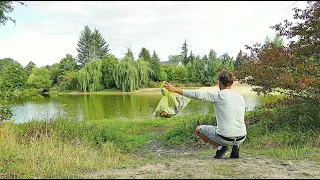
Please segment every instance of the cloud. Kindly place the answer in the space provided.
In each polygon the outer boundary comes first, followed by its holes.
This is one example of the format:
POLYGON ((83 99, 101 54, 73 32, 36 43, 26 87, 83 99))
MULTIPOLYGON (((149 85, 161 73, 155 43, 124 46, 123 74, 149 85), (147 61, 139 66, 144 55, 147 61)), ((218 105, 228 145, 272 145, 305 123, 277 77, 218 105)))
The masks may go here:
MULTIPOLYGON (((123 57, 125 46, 131 46, 135 56, 137 56, 142 47, 146 47, 150 52, 156 51, 162 61, 166 61, 169 55, 180 53, 182 45, 185 39, 193 53, 201 55, 208 54, 209 50, 213 49, 220 55, 227 53, 235 57, 239 50, 244 48, 246 44, 250 45, 256 42, 262 42, 267 35, 273 36, 274 32, 268 27, 287 19, 292 19, 293 10, 287 9, 282 9, 293 3, 280 1, 274 2, 234 2, 196 1, 190 2, 168 1, 164 2, 158 1, 139 2, 112 1, 53 1, 43 2, 27 1, 28 8, 16 8, 13 13, 18 24, 12 28, 16 30, 4 40, 0 40, 0 47, 4 49, 0 51, 0 58, 11 57, 26 65, 29 61, 33 61, 39 66, 56 63, 68 53, 77 56, 76 46, 80 33, 86 24, 92 29, 97 28, 104 36, 113 54, 120 58, 123 57), (15 15, 15 11, 21 11, 15 15)), ((299 2, 294 6, 303 6, 303 2, 299 2)))

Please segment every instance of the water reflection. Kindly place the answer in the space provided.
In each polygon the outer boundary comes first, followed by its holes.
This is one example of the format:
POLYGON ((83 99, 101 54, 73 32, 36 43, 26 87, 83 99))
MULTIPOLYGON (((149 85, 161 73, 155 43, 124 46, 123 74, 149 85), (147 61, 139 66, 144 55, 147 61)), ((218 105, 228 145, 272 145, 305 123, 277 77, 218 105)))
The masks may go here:
MULTIPOLYGON (((27 97, 20 97, 16 100, 12 109, 13 111, 13 120, 17 123, 27 122, 33 120, 49 120, 64 119, 80 121, 84 120, 105 119, 117 119, 121 120, 126 119, 132 119, 139 120, 148 118, 152 118, 152 115, 162 96, 159 91, 159 94, 111 95, 51 95, 27 97)), ((186 115, 214 113, 213 104, 208 102, 204 102, 196 100, 191 100, 187 106, 178 116, 186 115)), ((252 110, 258 105, 274 101, 281 96, 260 96, 249 94, 243 94, 246 104, 247 110, 252 110)))

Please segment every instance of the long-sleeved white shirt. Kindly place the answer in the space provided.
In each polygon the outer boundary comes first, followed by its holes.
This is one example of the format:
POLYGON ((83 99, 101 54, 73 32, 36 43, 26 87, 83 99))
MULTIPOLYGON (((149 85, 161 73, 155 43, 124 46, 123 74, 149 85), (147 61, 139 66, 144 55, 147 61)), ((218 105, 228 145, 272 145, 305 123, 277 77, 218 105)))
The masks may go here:
POLYGON ((243 136, 247 134, 246 130, 246 126, 244 120, 245 107, 245 103, 244 99, 242 95, 230 89, 223 89, 223 90, 208 92, 203 92, 195 90, 183 90, 183 95, 189 97, 200 100, 214 103, 217 125, 217 133, 221 135, 226 137, 239 136, 243 136))

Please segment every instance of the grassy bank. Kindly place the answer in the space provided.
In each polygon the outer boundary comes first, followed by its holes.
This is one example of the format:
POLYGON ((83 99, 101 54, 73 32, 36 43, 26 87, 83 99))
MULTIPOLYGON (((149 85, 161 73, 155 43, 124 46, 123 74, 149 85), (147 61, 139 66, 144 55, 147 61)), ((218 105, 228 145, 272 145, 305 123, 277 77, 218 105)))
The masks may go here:
MULTIPOLYGON (((107 120, 74 122, 63 120, 51 122, 41 121, 35 121, 22 124, 5 123, 0 125, 0 178, 75 178, 84 173, 102 169, 120 167, 130 164, 144 163, 152 161, 161 161, 161 159, 152 159, 148 157, 137 159, 134 154, 148 154, 150 144, 169 147, 176 146, 196 146, 201 143, 193 131, 198 124, 215 124, 215 117, 211 114, 207 115, 181 116, 168 119, 153 119, 140 121, 132 120, 107 120)), ((276 108, 266 108, 246 113, 246 121, 248 129, 248 136, 242 147, 242 152, 253 154, 262 154, 285 159, 300 159, 307 158, 320 163, 320 125, 319 121, 320 113, 316 106, 294 105, 295 106, 276 108)))

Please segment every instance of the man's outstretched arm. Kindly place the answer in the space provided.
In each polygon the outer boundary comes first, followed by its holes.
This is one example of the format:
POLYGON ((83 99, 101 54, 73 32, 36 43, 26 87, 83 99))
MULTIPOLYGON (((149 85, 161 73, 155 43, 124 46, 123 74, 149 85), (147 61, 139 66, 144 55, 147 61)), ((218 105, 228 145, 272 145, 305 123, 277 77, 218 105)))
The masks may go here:
POLYGON ((180 88, 175 87, 170 84, 171 83, 165 82, 164 87, 170 92, 174 92, 178 94, 183 95, 183 90, 180 88))
POLYGON ((209 92, 204 92, 193 90, 183 90, 183 89, 172 86, 170 83, 166 82, 164 85, 165 88, 170 92, 174 92, 178 94, 186 96, 203 101, 211 102, 215 102, 218 96, 217 91, 209 92))

